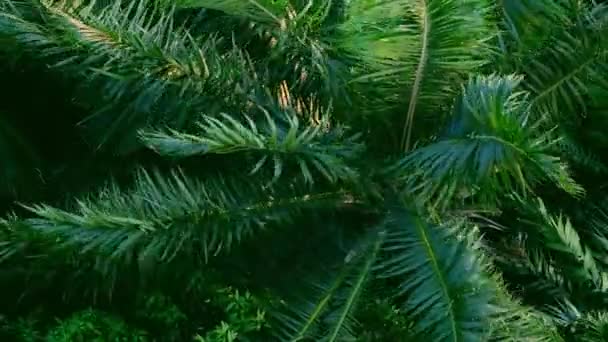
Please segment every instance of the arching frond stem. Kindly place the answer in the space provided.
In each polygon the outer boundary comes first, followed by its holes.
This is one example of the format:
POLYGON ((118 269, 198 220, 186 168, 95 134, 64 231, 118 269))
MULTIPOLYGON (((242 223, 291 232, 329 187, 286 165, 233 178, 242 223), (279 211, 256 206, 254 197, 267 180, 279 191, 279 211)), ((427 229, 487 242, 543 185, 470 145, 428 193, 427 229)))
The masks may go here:
MULTIPOLYGON (((419 237, 422 245, 428 256, 432 268, 441 287, 444 298, 450 298, 450 296, 448 284, 441 269, 435 252, 430 242, 425 225, 419 218, 415 218, 416 221, 414 226, 419 237)), ((456 318, 453 307, 450 303, 448 306, 447 314, 449 318, 451 330, 452 331, 451 336, 453 336, 455 342, 458 342, 459 332, 456 326, 456 318)))
POLYGON ((421 13, 423 29, 421 39, 421 45, 422 43, 420 58, 416 71, 414 83, 412 88, 406 120, 403 130, 401 143, 402 147, 406 152, 410 150, 411 133, 413 124, 418 96, 420 89, 423 76, 428 59, 428 54, 429 36, 431 24, 427 8, 426 0, 422 0, 421 13))

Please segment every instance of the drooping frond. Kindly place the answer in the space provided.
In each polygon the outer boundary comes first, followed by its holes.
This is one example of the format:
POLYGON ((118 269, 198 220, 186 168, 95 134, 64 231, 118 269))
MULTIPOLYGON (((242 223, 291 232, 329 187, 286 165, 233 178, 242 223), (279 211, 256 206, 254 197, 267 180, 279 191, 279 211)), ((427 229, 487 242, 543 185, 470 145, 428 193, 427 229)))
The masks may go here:
POLYGON ((502 18, 501 25, 506 34, 501 43, 506 44, 512 43, 513 46, 502 46, 504 54, 500 58, 511 59, 513 53, 516 57, 520 58, 531 50, 535 50, 542 46, 551 35, 556 30, 558 25, 562 29, 570 24, 571 20, 571 8, 569 5, 574 1, 570 0, 503 0, 498 2, 498 9, 502 18))
POLYGON ((578 233, 572 225, 569 219, 560 215, 551 215, 541 199, 537 199, 535 205, 529 204, 519 197, 523 211, 519 221, 530 228, 530 237, 527 243, 532 244, 545 251, 550 251, 553 255, 555 264, 552 266, 562 269, 567 276, 569 281, 584 288, 590 284, 594 292, 605 293, 608 289, 608 275, 598 263, 595 254, 581 239, 578 233))
POLYGON ((551 137, 551 132, 538 132, 538 123, 533 121, 529 114, 525 93, 515 91, 521 79, 515 76, 478 76, 470 80, 462 95, 457 99, 451 123, 443 135, 435 142, 419 148, 408 154, 389 169, 398 175, 410 190, 418 193, 421 198, 441 207, 447 203, 462 191, 478 195, 487 202, 494 203, 496 195, 503 191, 511 191, 515 186, 526 191, 539 181, 551 180, 568 192, 576 194, 583 191, 570 177, 565 166, 558 158, 551 155, 552 149, 557 140, 551 137))
POLYGON ((608 7, 604 4, 581 4, 582 11, 575 18, 575 23, 572 27, 556 23, 556 27, 561 28, 560 32, 553 35, 551 40, 544 44, 544 48, 537 53, 531 56, 518 68, 526 77, 525 87, 531 92, 531 99, 534 110, 540 115, 552 115, 555 120, 563 119, 559 114, 572 115, 584 114, 592 87, 597 85, 606 86, 604 76, 608 71, 608 7))
POLYGON ((48 291, 58 286, 62 289, 58 294, 64 300, 87 297, 95 300, 101 294, 112 296, 116 289, 119 280, 123 275, 128 274, 127 269, 139 266, 117 263, 101 255, 90 255, 86 257, 78 251, 61 249, 56 235, 50 234, 42 234, 34 229, 29 222, 13 215, 6 219, 0 219, 0 277, 4 282, 11 279, 22 280, 33 284, 16 292, 25 298, 48 291), (56 271, 61 268, 61 272, 56 271))
POLYGON ((224 15, 220 17, 221 23, 215 26, 222 34, 230 36, 237 32, 236 37, 239 46, 245 47, 252 58, 254 64, 266 74, 268 87, 278 92, 286 84, 289 90, 305 97, 313 95, 321 98, 325 104, 334 99, 344 100, 345 92, 343 85, 348 71, 342 64, 340 58, 336 58, 338 52, 332 47, 336 36, 331 34, 340 15, 336 14, 340 1, 326 0, 311 1, 289 0, 247 0, 243 1, 223 0, 218 1, 202 0, 181 0, 177 2, 177 7, 196 8, 219 11, 224 15), (282 65, 281 69, 275 66, 282 65))
POLYGON ((219 118, 205 116, 198 125, 200 131, 194 134, 181 133, 174 130, 141 133, 142 139, 147 146, 164 156, 175 157, 185 157, 215 154, 246 153, 256 159, 250 161, 253 166, 252 175, 261 168, 269 165, 273 166, 275 178, 279 177, 286 164, 291 164, 299 168, 306 181, 310 183, 314 182, 313 170, 332 182, 342 179, 353 179, 356 175, 356 170, 347 163, 356 159, 362 151, 363 145, 357 141, 359 136, 345 137, 341 129, 328 128, 328 122, 303 127, 296 115, 284 114, 284 120, 280 121, 272 118, 270 113, 264 110, 266 120, 260 124, 256 124, 249 116, 245 117, 247 123, 242 123, 225 113, 219 118))
POLYGON ((327 275, 322 279, 311 284, 313 295, 308 294, 286 303, 282 310, 275 313, 275 318, 278 324, 278 332, 277 337, 286 341, 304 341, 310 339, 335 342, 353 339, 356 323, 354 316, 359 300, 364 292, 373 272, 373 267, 377 261, 380 248, 385 237, 384 231, 369 235, 364 244, 351 250, 344 260, 344 264, 340 266, 340 271, 332 272, 333 276, 327 275))
POLYGON ((111 186, 96 199, 79 201, 73 212, 59 209, 45 205, 36 205, 28 208, 38 217, 24 221, 37 233, 58 237, 58 248, 65 247, 85 252, 92 251, 98 254, 129 262, 134 257, 140 261, 168 262, 178 255, 198 256, 201 251, 205 258, 231 248, 231 246, 263 229, 273 225, 288 225, 299 213, 309 208, 332 208, 331 198, 340 197, 339 193, 312 194, 301 192, 289 185, 279 189, 260 190, 260 186, 255 187, 255 182, 243 184, 223 179, 212 179, 204 182, 191 179, 176 172, 169 178, 140 171, 133 190, 125 192, 111 186))
POLYGON ((497 290, 486 272, 485 263, 479 253, 470 237, 461 240, 457 235, 457 229, 430 225, 417 215, 399 208, 389 214, 386 226, 388 231, 386 241, 382 248, 387 258, 379 267, 380 277, 388 278, 399 284, 394 299, 402 304, 403 313, 412 319, 420 340, 445 341, 480 341, 485 337, 493 319, 498 312, 496 306, 497 290))
POLYGON ((214 106, 238 106, 236 99, 249 87, 244 86, 250 73, 243 56, 237 51, 220 48, 220 42, 211 35, 199 40, 192 37, 185 29, 174 27, 173 12, 158 12, 143 0, 128 2, 117 0, 104 7, 94 2, 63 2, 27 0, 3 0, 9 2, 9 10, 0 13, 0 38, 13 43, 9 45, 14 52, 25 51, 57 72, 67 76, 68 81, 80 83, 84 96, 78 100, 94 114, 84 119, 91 127, 96 128, 101 143, 108 142, 110 138, 133 138, 138 128, 147 123, 163 121, 177 127, 188 122, 191 111, 204 107, 210 112, 214 106), (95 90, 92 97, 86 94, 86 89, 95 90))
POLYGON ((413 125, 419 113, 436 115, 435 110, 459 90, 454 86, 467 73, 484 64, 487 53, 486 41, 493 36, 492 30, 486 21, 489 4, 486 0, 459 1, 455 0, 394 0, 390 1, 350 1, 345 7, 346 19, 340 26, 340 31, 350 38, 338 42, 338 47, 347 51, 361 61, 356 70, 358 75, 351 83, 366 89, 366 96, 360 105, 364 113, 385 115, 392 111, 399 111, 399 117, 375 118, 389 121, 397 130, 402 148, 411 147, 413 125))

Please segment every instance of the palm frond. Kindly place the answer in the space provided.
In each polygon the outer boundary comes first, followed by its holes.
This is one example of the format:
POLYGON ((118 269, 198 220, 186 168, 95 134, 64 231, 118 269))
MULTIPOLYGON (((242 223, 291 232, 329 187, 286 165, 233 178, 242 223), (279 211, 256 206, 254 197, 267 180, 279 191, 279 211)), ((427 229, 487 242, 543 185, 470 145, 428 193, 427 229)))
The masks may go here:
POLYGON ((45 246, 50 241, 42 239, 36 234, 14 214, 10 214, 6 219, 0 219, 0 264, 13 261, 14 259, 22 257, 27 257, 27 253, 45 246))
POLYGON ((596 201, 598 202, 592 203, 585 208, 581 210, 581 221, 576 223, 584 225, 583 238, 594 253, 595 258, 604 270, 608 265, 608 231, 607 227, 608 217, 608 212, 605 201, 596 201))
MULTIPOLYGON (((562 269, 556 266, 553 259, 542 249, 527 243, 527 230, 520 225, 510 226, 503 227, 496 240, 488 237, 487 249, 492 258, 495 265, 501 272, 507 282, 514 285, 522 298, 529 304, 541 294, 548 295, 556 300, 568 300, 572 291, 572 284, 564 274, 562 269), (518 284, 526 283, 526 287, 519 287, 518 284)), ((509 217, 510 213, 505 215, 509 217)))
POLYGON ((395 300, 402 303, 403 313, 411 317, 420 340, 446 341, 469 340, 483 340, 493 319, 498 312, 496 287, 486 273, 485 262, 474 245, 477 243, 469 237, 458 239, 458 227, 449 228, 430 225, 413 213, 398 208, 389 214, 386 224, 387 233, 386 242, 381 248, 387 259, 378 266, 379 277, 397 280, 399 284, 395 294, 395 300))
POLYGON ((513 274, 526 280, 528 285, 525 290, 527 298, 532 298, 541 294, 548 294, 552 296, 554 301, 562 301, 569 300, 571 297, 573 286, 571 279, 564 274, 564 270, 556 264, 554 259, 546 255, 543 250, 526 248, 525 246, 519 246, 520 250, 525 252, 520 257, 500 258, 499 263, 504 272, 512 276, 513 274))
POLYGON ((364 252, 364 255, 360 257, 359 266, 355 273, 348 280, 349 287, 341 295, 343 304, 336 310, 328 316, 329 330, 326 339, 331 342, 341 341, 353 338, 355 321, 354 315, 359 299, 362 297, 367 284, 371 277, 380 250, 386 235, 384 231, 381 231, 376 234, 371 234, 370 244, 364 252))
POLYGON ((607 86, 603 76, 608 70, 608 24, 608 9, 605 4, 588 5, 581 5, 583 10, 574 19, 576 24, 572 26, 564 25, 559 33, 554 34, 551 40, 547 42, 542 50, 531 56, 530 60, 524 61, 519 69, 526 77, 525 87, 531 92, 531 102, 536 112, 540 115, 553 115, 555 119, 559 119, 560 114, 576 115, 585 113, 592 86, 596 85, 607 86))
POLYGON ((551 315, 555 321, 563 330, 568 341, 575 341, 588 342, 603 341, 608 338, 608 315, 602 311, 597 311, 583 312, 570 302, 563 302, 558 305, 551 308, 551 315))
POLYGON ((513 46, 503 46, 505 56, 500 56, 512 60, 512 56, 506 54, 511 53, 520 58, 530 52, 542 47, 555 31, 564 27, 572 24, 572 0, 501 0, 497 6, 502 18, 501 25, 507 35, 503 38, 503 43, 513 41, 513 46))
POLYGON ((343 285, 347 272, 351 268, 345 268, 333 278, 329 277, 320 281, 316 281, 311 287, 314 294, 308 294, 297 300, 288 302, 282 309, 288 310, 284 312, 281 310, 273 313, 277 323, 277 336, 283 340, 298 341, 308 337, 320 336, 323 332, 322 327, 322 319, 326 314, 333 298, 339 287, 343 285))
POLYGON ((608 167, 594 151, 591 151, 579 142, 563 133, 562 138, 559 144, 560 149, 565 157, 570 161, 570 164, 587 172, 592 172, 598 174, 604 174, 608 173, 608 167))
POLYGON ((97 6, 95 1, 78 3, 28 0, 11 0, 9 10, 0 14, 0 36, 13 42, 12 51, 25 51, 63 75, 69 75, 69 81, 81 84, 84 89, 101 91, 102 97, 81 96, 80 103, 94 113, 82 120, 93 128, 99 128, 99 143, 107 143, 110 138, 133 139, 137 129, 148 123, 163 121, 177 127, 189 122, 189 116, 193 110, 204 107, 211 111, 213 103, 238 106, 235 99, 243 94, 244 89, 253 89, 243 85, 250 73, 245 56, 233 49, 221 49, 219 40, 210 35, 201 40, 194 39, 184 28, 174 28, 173 12, 156 10, 143 0, 128 2, 117 0, 105 7, 97 6))
POLYGON ((522 306, 514 302, 512 302, 507 305, 509 309, 505 314, 501 314, 500 318, 494 322, 489 335, 488 341, 516 342, 520 341, 539 342, 566 342, 560 334, 556 326, 548 316, 531 308, 522 306))
POLYGON ((288 161, 299 168, 305 180, 310 183, 315 182, 311 169, 315 170, 329 181, 334 182, 341 179, 353 179, 356 175, 356 170, 347 163, 356 159, 362 151, 363 145, 358 142, 358 136, 346 137, 340 128, 330 129, 327 122, 302 127, 296 115, 285 114, 282 121, 274 119, 268 111, 264 110, 265 121, 258 125, 247 115, 245 125, 225 113, 219 118, 205 116, 198 125, 200 132, 193 134, 185 134, 173 130, 141 133, 143 143, 163 156, 176 157, 185 157, 215 154, 248 153, 257 159, 251 171, 252 175, 266 165, 273 164, 275 180, 279 177, 288 161))
POLYGON ((332 34, 337 18, 333 14, 340 2, 329 0, 310 1, 290 0, 248 0, 244 1, 222 0, 218 1, 198 0, 183 0, 177 5, 219 11, 223 14, 217 30, 228 36, 234 36, 239 46, 245 47, 250 54, 255 65, 267 78, 266 86, 278 92, 286 85, 289 91, 307 99, 312 95, 322 99, 325 104, 333 100, 345 101, 344 78, 348 76, 348 71, 343 64, 338 52, 333 47, 335 39, 332 34), (236 26, 231 30, 226 28, 228 21, 236 26), (281 68, 275 67, 282 64, 281 68))
POLYGON ((514 76, 499 77, 495 75, 475 77, 471 79, 456 103, 451 124, 442 136, 435 142, 419 148, 408 154, 388 169, 393 172, 406 184, 406 188, 439 207, 443 206, 462 191, 478 195, 486 203, 495 203, 497 194, 518 187, 523 190, 530 190, 535 183, 545 180, 551 180, 570 193, 579 194, 582 190, 569 175, 565 166, 558 158, 551 155, 552 148, 558 141, 551 136, 551 132, 538 132, 538 122, 533 121, 529 114, 525 93, 515 91, 522 78, 514 76))
POLYGON ((316 194, 301 192, 288 185, 278 190, 268 189, 260 191, 260 187, 219 178, 203 182, 189 178, 177 172, 169 178, 141 171, 132 190, 125 192, 114 186, 101 193, 98 199, 78 201, 75 211, 71 212, 45 205, 27 207, 38 217, 25 220, 26 224, 38 233, 58 237, 57 248, 65 248, 86 253, 90 251, 118 260, 129 262, 135 258, 142 262, 167 262, 179 255, 198 257, 200 251, 205 259, 229 249, 235 244, 272 225, 286 225, 307 207, 331 208, 331 198, 338 193, 316 194))
POLYGON ((488 51, 485 42, 494 34, 486 21, 489 5, 488 1, 422 0, 417 1, 401 0, 379 2, 365 1, 352 1, 345 7, 346 19, 339 28, 348 39, 339 42, 339 46, 361 60, 356 70, 357 74, 351 83, 365 88, 370 97, 365 97, 361 104, 362 111, 385 115, 389 112, 400 111, 400 118, 391 118, 390 123, 399 122, 401 148, 411 145, 413 122, 418 113, 433 114, 436 121, 436 110, 459 89, 453 87, 466 73, 474 70, 485 63, 488 51))
POLYGON ((299 341, 311 339, 336 342, 334 341, 352 340, 357 323, 354 317, 359 300, 364 292, 373 272, 373 267, 377 260, 380 249, 385 236, 383 230, 369 235, 362 244, 353 248, 344 259, 344 263, 337 272, 332 272, 333 276, 327 276, 310 284, 314 295, 301 296, 294 300, 289 301, 280 311, 273 313, 278 324, 278 339, 289 341, 299 341))
POLYGON ((608 275, 598 263, 594 253, 581 239, 578 233, 572 225, 569 219, 561 215, 555 216, 550 214, 541 199, 537 199, 535 205, 528 204, 525 200, 517 197, 524 211, 519 221, 523 224, 533 228, 529 243, 536 244, 544 250, 552 251, 560 263, 554 266, 564 269, 570 281, 584 287, 590 283, 595 292, 604 293, 608 290, 608 275), (540 236, 534 236, 535 232, 540 236))
POLYGON ((580 309, 569 300, 558 300, 556 305, 548 305, 546 308, 547 313, 551 319, 555 322, 556 325, 567 328, 569 327, 581 318, 582 314, 580 309))

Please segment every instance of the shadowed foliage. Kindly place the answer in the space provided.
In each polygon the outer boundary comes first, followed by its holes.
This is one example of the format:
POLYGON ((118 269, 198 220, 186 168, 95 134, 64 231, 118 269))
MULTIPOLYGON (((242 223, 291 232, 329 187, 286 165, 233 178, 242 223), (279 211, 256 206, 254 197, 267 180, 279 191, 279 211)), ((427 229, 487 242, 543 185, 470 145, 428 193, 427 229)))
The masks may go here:
POLYGON ((52 0, 0 0, 0 77, 4 86, 0 99, 0 340, 34 341, 126 340, 136 341, 604 341, 608 335, 608 202, 606 198, 608 98, 608 6, 593 0, 52 0))

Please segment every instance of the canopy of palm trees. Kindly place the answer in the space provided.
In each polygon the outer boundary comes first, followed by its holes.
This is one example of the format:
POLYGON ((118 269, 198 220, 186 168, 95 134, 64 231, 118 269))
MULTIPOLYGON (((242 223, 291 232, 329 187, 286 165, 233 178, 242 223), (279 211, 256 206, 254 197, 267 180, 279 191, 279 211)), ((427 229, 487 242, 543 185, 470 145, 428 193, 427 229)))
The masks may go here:
POLYGON ((608 132, 608 4, 587 0, 0 0, 0 163, 0 336, 25 339, 23 331, 45 330, 35 337, 45 341, 94 340, 81 322, 106 323, 108 341, 127 337, 134 341, 472 341, 608 341, 608 132), (16 322, 34 314, 48 325, 59 316, 60 326, 16 328, 16 322), (96 316, 102 310, 115 316, 102 319, 96 316))

